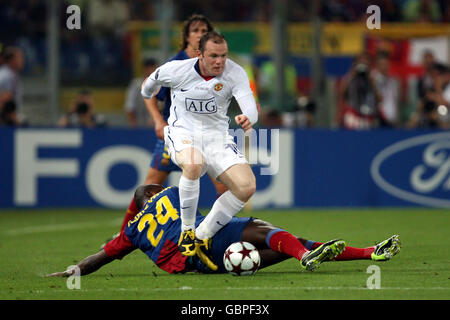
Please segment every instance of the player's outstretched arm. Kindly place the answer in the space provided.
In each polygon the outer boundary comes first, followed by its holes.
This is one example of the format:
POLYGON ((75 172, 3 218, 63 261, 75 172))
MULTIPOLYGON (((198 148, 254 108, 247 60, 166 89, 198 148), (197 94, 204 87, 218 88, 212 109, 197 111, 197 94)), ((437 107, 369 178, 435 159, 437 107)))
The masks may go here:
MULTIPOLYGON (((103 249, 95 254, 89 256, 80 261, 77 265, 80 271, 80 275, 86 275, 96 271, 104 265, 109 263, 115 259, 109 256, 108 256, 103 249)), ((44 277, 68 277, 74 274, 76 270, 75 268, 71 268, 65 271, 48 274, 44 277)))
POLYGON ((243 113, 235 117, 236 123, 242 127, 246 131, 252 128, 252 125, 256 123, 258 119, 258 107, 254 98, 252 94, 236 99, 240 108, 243 113))

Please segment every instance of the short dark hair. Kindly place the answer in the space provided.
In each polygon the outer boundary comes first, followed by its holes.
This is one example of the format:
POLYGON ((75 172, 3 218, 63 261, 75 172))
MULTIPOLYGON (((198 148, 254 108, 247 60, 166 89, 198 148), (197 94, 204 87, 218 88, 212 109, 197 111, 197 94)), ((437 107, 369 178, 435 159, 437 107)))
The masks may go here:
POLYGON ((182 30, 182 34, 181 49, 183 50, 187 48, 188 43, 187 38, 188 40, 189 34, 190 26, 195 22, 199 21, 205 23, 207 26, 207 31, 209 32, 213 30, 214 29, 211 22, 204 15, 198 14, 193 14, 185 21, 182 30))
POLYGON ((134 201, 136 206, 140 211, 144 205, 153 195, 158 193, 159 192, 163 189, 162 185, 156 184, 149 184, 147 185, 142 185, 137 188, 134 195, 134 201))
POLYGON ((227 42, 224 36, 221 34, 215 31, 211 31, 205 34, 204 34, 200 40, 199 47, 200 52, 203 54, 205 49, 206 43, 210 40, 217 44, 220 44, 224 42, 227 42))

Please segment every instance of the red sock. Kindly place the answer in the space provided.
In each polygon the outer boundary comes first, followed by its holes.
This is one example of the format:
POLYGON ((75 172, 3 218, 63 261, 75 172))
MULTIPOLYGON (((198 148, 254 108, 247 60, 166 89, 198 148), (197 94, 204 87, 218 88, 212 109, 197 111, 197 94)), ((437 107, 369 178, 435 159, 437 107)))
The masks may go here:
POLYGON ((296 237, 289 233, 285 231, 280 230, 272 234, 269 240, 269 244, 271 249, 275 251, 284 253, 289 255, 297 259, 297 260, 301 260, 304 253, 308 251, 296 237))
POLYGON ((132 199, 128 208, 126 212, 126 214, 122 223, 121 229, 119 230, 123 231, 125 228, 128 222, 129 221, 133 218, 135 217, 135 216, 139 211, 137 207, 136 206, 134 199, 132 199))
MULTIPOLYGON (((339 261, 350 260, 371 259, 371 255, 374 251, 375 247, 374 246, 365 248, 358 248, 346 246, 344 251, 333 260, 339 261)), ((313 250, 324 243, 316 242, 312 245, 313 250)))

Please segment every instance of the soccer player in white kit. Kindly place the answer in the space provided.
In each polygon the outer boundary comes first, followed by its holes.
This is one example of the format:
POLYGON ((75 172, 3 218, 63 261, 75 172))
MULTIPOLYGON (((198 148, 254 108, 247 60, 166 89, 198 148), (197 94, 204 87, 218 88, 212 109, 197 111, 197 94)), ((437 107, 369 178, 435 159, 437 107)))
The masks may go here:
POLYGON ((168 123, 164 130, 164 136, 171 158, 183 171, 179 182, 180 212, 182 224, 182 232, 178 245, 182 254, 188 256, 198 255, 211 269, 216 270, 217 266, 209 257, 210 239, 239 212, 254 193, 256 188, 255 177, 245 157, 238 149, 233 139, 229 134, 229 119, 226 114, 233 96, 237 101, 242 113, 234 118, 236 122, 245 131, 251 130, 258 117, 256 102, 250 87, 248 76, 243 68, 228 58, 228 46, 224 36, 213 31, 204 35, 200 41, 198 58, 170 61, 157 68, 143 83, 141 93, 145 99, 150 99, 158 90, 160 86, 170 87, 172 101, 168 123), (217 199, 207 217, 196 227, 195 217, 200 191, 200 177, 206 172, 227 186, 228 190, 217 199))

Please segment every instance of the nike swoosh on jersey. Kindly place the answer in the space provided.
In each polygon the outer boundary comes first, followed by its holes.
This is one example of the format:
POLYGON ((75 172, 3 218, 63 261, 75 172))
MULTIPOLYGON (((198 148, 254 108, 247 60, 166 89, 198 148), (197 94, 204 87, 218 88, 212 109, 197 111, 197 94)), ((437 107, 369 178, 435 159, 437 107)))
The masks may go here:
POLYGON ((188 91, 190 89, 181 89, 182 92, 188 91))

